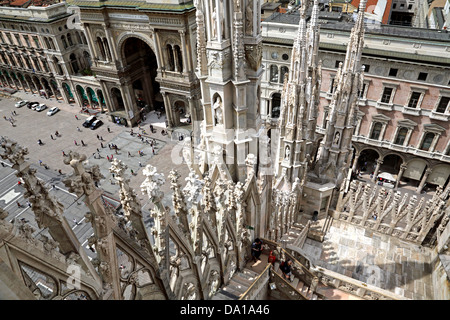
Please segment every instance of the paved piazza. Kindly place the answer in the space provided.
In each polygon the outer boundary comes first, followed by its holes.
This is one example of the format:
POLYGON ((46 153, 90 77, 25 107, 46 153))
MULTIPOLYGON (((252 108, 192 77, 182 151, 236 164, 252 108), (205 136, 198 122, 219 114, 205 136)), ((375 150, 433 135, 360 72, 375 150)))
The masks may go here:
MULTIPOLYGON (((36 176, 46 184, 51 193, 65 208, 64 214, 82 244, 86 247, 87 239, 93 232, 90 224, 84 224, 84 215, 87 209, 83 202, 77 200, 77 196, 69 192, 62 182, 66 176, 72 172, 72 168, 63 163, 63 152, 75 151, 86 155, 90 164, 99 166, 104 177, 99 186, 112 201, 119 201, 119 187, 114 181, 109 170, 111 164, 106 157, 111 156, 121 160, 128 166, 127 173, 130 183, 142 205, 144 223, 151 227, 152 221, 149 216, 149 203, 148 196, 142 194, 140 187, 145 178, 142 172, 145 165, 151 164, 167 177, 171 169, 176 168, 180 174, 180 182, 183 186, 189 171, 186 165, 174 164, 171 159, 175 147, 179 146, 178 140, 173 141, 167 136, 161 135, 161 130, 164 126, 165 116, 158 119, 154 113, 150 112, 141 126, 148 134, 142 135, 147 139, 155 139, 157 143, 153 153, 151 145, 143 142, 136 135, 131 136, 129 127, 120 126, 108 121, 106 114, 97 114, 104 124, 94 131, 81 125, 89 115, 79 113, 79 107, 64 104, 53 99, 47 100, 28 93, 18 92, 11 98, 1 97, 0 106, 0 136, 11 138, 28 149, 29 153, 26 158, 37 171, 36 176), (53 116, 47 116, 48 109, 38 112, 24 107, 14 108, 15 98, 44 103, 49 107, 58 106, 61 110, 53 116), (115 144, 120 149, 116 152, 109 149, 108 144, 115 144), (14 127, 2 116, 16 119, 14 127), (150 134, 149 126, 150 122, 158 132, 150 134), (44 145, 38 146, 37 139, 41 139, 44 145), (46 169, 39 162, 40 160, 50 168, 46 169), (61 137, 54 136, 57 130, 61 137), (73 220, 82 221, 76 225, 73 220), (99 148, 101 159, 97 156, 99 148), (142 156, 138 156, 140 151, 144 152, 142 156), (87 145, 82 147, 81 140, 87 145), (96 136, 104 138, 102 142, 96 136), (63 171, 61 176, 57 170, 63 171), (11 115, 14 110, 17 115, 11 115)), ((23 196, 24 187, 18 186, 15 172, 6 161, 6 167, 0 167, 0 207, 9 211, 8 220, 15 218, 23 218, 29 221, 32 226, 37 227, 34 217, 23 196), (16 205, 17 200, 23 207, 16 205)), ((170 183, 167 179, 162 191, 166 194, 162 202, 166 205, 171 205, 170 183)), ((134 133, 139 128, 133 128, 134 133)), ((42 231, 37 230, 36 234, 42 231)))

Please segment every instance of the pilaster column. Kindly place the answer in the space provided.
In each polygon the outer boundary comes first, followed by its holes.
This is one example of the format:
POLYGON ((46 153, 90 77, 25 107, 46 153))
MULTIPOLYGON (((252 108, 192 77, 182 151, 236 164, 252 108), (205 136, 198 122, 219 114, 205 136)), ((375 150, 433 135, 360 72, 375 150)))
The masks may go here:
POLYGON ((160 51, 159 36, 153 27, 150 30, 152 38, 152 39, 156 39, 154 40, 155 48, 155 54, 157 62, 157 70, 159 71, 162 67, 162 56, 160 51))
POLYGON ((112 112, 113 111, 112 108, 113 104, 111 100, 110 94, 111 94, 106 85, 104 81, 101 80, 99 81, 103 96, 105 100, 106 105, 108 112, 112 112))
POLYGON ((372 182, 375 182, 381 165, 383 164, 383 160, 381 159, 377 159, 377 165, 373 175, 372 182))
MULTIPOLYGON (((188 61, 187 57, 186 46, 185 31, 183 30, 181 30, 179 31, 181 40, 182 48, 182 54, 183 68, 182 72, 185 73, 187 73, 188 69, 187 71, 188 62, 190 67, 190 61, 188 61)), ((190 69, 191 71, 191 68, 190 69)))
POLYGON ((111 34, 110 27, 110 22, 103 24, 105 30, 108 46, 109 44, 109 49, 111 56, 112 61, 115 63, 118 59, 116 55, 117 54, 117 50, 115 42, 111 34))
POLYGON ((155 32, 156 38, 156 44, 157 50, 158 51, 157 58, 159 53, 160 67, 160 69, 165 70, 166 66, 166 61, 165 61, 161 46, 161 40, 158 32, 155 32))
POLYGON ((416 192, 420 194, 424 186, 429 175, 432 171, 432 169, 431 168, 427 168, 423 177, 422 178, 420 183, 416 191, 416 192))
POLYGON ((404 163, 400 166, 400 170, 397 176, 397 179, 395 185, 395 189, 397 189, 403 174, 407 167, 408 166, 404 163))
POLYGON ((281 83, 281 66, 278 66, 278 77, 277 82, 280 83, 281 83))
POLYGON ((96 61, 95 60, 94 58, 99 56, 97 49, 92 38, 92 37, 89 24, 83 23, 82 26, 86 31, 85 33, 87 38, 89 50, 92 58, 92 61, 96 61))

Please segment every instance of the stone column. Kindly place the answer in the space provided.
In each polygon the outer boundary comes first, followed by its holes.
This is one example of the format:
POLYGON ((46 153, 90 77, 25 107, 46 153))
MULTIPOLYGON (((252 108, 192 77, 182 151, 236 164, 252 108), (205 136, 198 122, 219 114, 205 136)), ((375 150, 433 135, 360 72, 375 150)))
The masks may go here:
POLYGON ((432 169, 431 168, 427 168, 423 177, 422 178, 420 183, 416 191, 416 192, 420 194, 424 186, 429 175, 432 171, 432 169))
POLYGON ((385 122, 382 126, 382 127, 378 140, 381 141, 383 140, 387 125, 385 122))
POLYGON ((383 164, 383 160, 381 159, 377 159, 377 165, 373 175, 372 182, 375 182, 376 180, 376 178, 378 174, 381 164, 383 164))
POLYGON ((166 112, 166 118, 168 122, 168 129, 171 129, 172 127, 172 109, 167 95, 166 92, 161 92, 161 93, 163 97, 164 104, 166 112))
POLYGON ((176 51, 173 45, 172 47, 172 51, 174 59, 173 64, 174 62, 174 70, 175 72, 179 72, 178 67, 178 54, 177 49, 176 51))
POLYGON ((397 176, 396 184, 395 185, 395 189, 397 189, 403 174, 407 167, 408 166, 404 163, 400 166, 400 170, 397 176))
POLYGON ((432 142, 428 151, 429 152, 434 152, 435 147, 439 139, 440 135, 441 134, 436 133, 432 142))
POLYGON ((280 82, 281 80, 281 66, 278 66, 278 77, 277 82, 280 83, 282 82, 280 82))
POLYGON ((197 120, 197 116, 195 108, 194 98, 192 97, 188 97, 189 108, 191 117, 191 122, 193 123, 197 120))
POLYGON ((356 153, 355 156, 352 167, 352 172, 356 172, 356 168, 358 163, 358 158, 359 160, 360 153, 356 153))
POLYGON ((413 132, 413 129, 408 129, 407 136, 406 134, 405 140, 403 146, 407 147, 409 143, 411 136, 413 132))

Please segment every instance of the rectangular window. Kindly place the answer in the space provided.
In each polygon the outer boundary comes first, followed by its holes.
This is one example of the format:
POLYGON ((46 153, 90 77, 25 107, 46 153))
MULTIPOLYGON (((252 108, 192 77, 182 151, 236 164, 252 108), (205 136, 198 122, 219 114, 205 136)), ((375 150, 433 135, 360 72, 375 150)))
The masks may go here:
POLYGON ((34 36, 32 37, 35 44, 37 48, 41 48, 39 41, 37 36, 34 36))
POLYGON ((392 8, 395 9, 396 9, 397 3, 393 3, 392 8))
POLYGON ((411 108, 416 108, 417 106, 422 93, 418 92, 413 92, 411 95, 410 102, 409 100, 408 107, 411 108))
POLYGON ((334 83, 335 79, 333 78, 332 77, 329 91, 331 93, 335 92, 334 91, 334 83))
POLYGON ((408 5, 408 10, 411 10, 413 5, 411 4, 408 5))
POLYGON ((402 2, 400 5, 400 9, 403 9, 404 8, 404 4, 402 2))
POLYGON ((368 73, 370 68, 370 65, 363 64, 364 68, 364 72, 368 73))
POLYGON ((17 34, 13 35, 15 36, 17 44, 20 46, 23 46, 23 44, 19 35, 17 34))
POLYGON ((394 68, 390 68, 389 75, 390 76, 396 77, 398 72, 398 69, 394 68))
POLYGON ((10 33, 6 33, 9 43, 9 44, 13 44, 12 38, 10 33))
POLYGON ((342 61, 336 60, 335 64, 335 68, 339 68, 339 64, 342 62, 344 61, 342 61))
POLYGON ((436 109, 436 112, 441 113, 445 113, 447 109, 450 99, 450 97, 448 97, 442 96, 438 105, 436 109))
POLYGON ((358 94, 360 98, 363 98, 364 97, 365 87, 366 89, 366 84, 364 83, 362 88, 359 92, 359 94, 358 94))
POLYGON ((31 42, 30 44, 29 38, 26 34, 24 37, 24 39, 28 47, 31 47, 31 42))
POLYGON ((418 78, 418 80, 425 81, 426 81, 427 77, 428 74, 423 72, 420 72, 418 78))
POLYGON ((393 88, 389 88, 385 87, 383 92, 381 100, 382 103, 390 103, 391 97, 393 90, 393 88))

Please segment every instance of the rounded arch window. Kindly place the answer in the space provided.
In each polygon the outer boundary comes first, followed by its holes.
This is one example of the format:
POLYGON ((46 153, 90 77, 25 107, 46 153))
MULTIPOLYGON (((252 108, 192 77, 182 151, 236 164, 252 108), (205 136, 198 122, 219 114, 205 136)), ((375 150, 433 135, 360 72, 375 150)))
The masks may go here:
POLYGON ((278 53, 277 52, 273 52, 271 55, 272 59, 278 59, 278 53))

